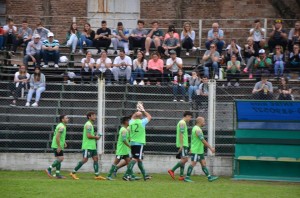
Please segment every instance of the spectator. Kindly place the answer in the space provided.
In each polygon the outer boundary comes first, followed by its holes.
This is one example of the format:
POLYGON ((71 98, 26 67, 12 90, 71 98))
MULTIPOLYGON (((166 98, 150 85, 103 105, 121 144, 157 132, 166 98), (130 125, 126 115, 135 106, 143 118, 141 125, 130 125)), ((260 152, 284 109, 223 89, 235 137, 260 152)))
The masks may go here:
POLYGON ((129 36, 129 30, 125 29, 122 22, 118 22, 117 26, 118 26, 116 30, 113 30, 112 37, 113 37, 112 40, 113 47, 115 51, 114 54, 117 54, 117 48, 120 47, 124 49, 126 55, 130 54, 129 53, 129 44, 128 40, 129 36))
POLYGON ((82 57, 81 64, 82 67, 80 72, 81 78, 81 82, 84 82, 84 78, 87 77, 91 80, 89 81, 93 81, 93 75, 95 63, 95 61, 92 57, 92 53, 89 51, 86 52, 86 56, 87 57, 83 58, 82 57))
POLYGON ((81 36, 81 34, 77 29, 77 24, 74 22, 72 22, 72 23, 69 30, 66 35, 66 45, 67 47, 71 47, 71 53, 75 53, 76 49, 76 46, 79 45, 79 40, 81 36))
POLYGON ((48 62, 50 61, 54 61, 54 67, 57 68, 59 67, 58 64, 60 52, 59 54, 59 41, 54 39, 54 34, 51 32, 49 32, 48 35, 48 40, 44 40, 43 42, 42 49, 44 64, 43 68, 47 68, 48 66, 48 62))
POLYGON ((208 39, 205 44, 208 51, 210 49, 210 45, 213 44, 215 44, 217 46, 217 50, 221 56, 223 47, 225 44, 224 38, 224 34, 223 30, 219 29, 219 25, 218 23, 214 23, 212 24, 212 28, 208 33, 208 39))
POLYGON ((42 43, 43 42, 48 39, 48 33, 51 31, 47 29, 48 28, 43 27, 43 23, 42 22, 38 22, 36 26, 37 26, 33 33, 33 35, 38 34, 40 35, 41 39, 42 43))
POLYGON ((110 85, 111 85, 112 79, 112 61, 111 59, 107 57, 107 52, 103 50, 100 54, 100 58, 96 60, 96 68, 94 72, 94 74, 102 79, 102 76, 106 77, 105 78, 105 84, 110 85))
POLYGON ((172 29, 169 33, 168 31, 169 38, 165 39, 162 46, 158 46, 158 51, 162 57, 163 53, 164 54, 167 56, 170 56, 170 54, 169 54, 171 50, 175 50, 178 58, 179 56, 180 58, 180 53, 181 49, 179 39, 176 38, 175 39, 173 30, 172 29))
POLYGON ((231 86, 231 82, 229 82, 233 79, 236 79, 236 83, 234 85, 235 87, 239 86, 240 73, 241 65, 240 61, 237 60, 237 57, 234 53, 231 57, 231 61, 228 61, 227 64, 227 86, 231 86))
POLYGON ((145 49, 145 43, 147 34, 147 30, 145 29, 144 28, 144 21, 140 20, 138 20, 137 24, 137 28, 132 30, 132 31, 129 38, 129 49, 132 50, 137 47, 140 47, 143 52, 145 49))
POLYGON ((5 35, 3 28, 1 24, 0 25, 0 50, 3 50, 4 48, 4 33, 5 35))
POLYGON ((166 63, 166 67, 164 73, 164 79, 167 81, 172 81, 170 79, 176 76, 178 72, 179 69, 183 69, 183 62, 181 58, 179 57, 177 57, 176 52, 173 50, 171 50, 170 53, 170 58, 167 59, 166 63))
POLYGON ((34 92, 36 96, 35 98, 35 102, 30 106, 34 107, 37 107, 41 96, 41 93, 45 91, 46 85, 46 79, 44 74, 42 73, 41 72, 40 67, 35 67, 34 74, 31 75, 30 80, 30 88, 27 97, 27 101, 25 106, 28 107, 31 105, 30 104, 32 97, 32 96, 34 92))
POLYGON ((174 78, 173 85, 173 90, 174 100, 173 100, 174 102, 177 101, 177 98, 178 93, 179 91, 182 96, 182 99, 179 100, 182 102, 186 101, 185 100, 185 89, 187 86, 187 79, 182 69, 180 69, 179 68, 178 73, 174 78))
POLYGON ((30 61, 32 61, 34 66, 36 66, 40 67, 41 63, 41 55, 42 47, 43 43, 40 40, 40 36, 39 34, 35 34, 33 37, 33 41, 30 41, 27 46, 26 49, 26 53, 23 59, 23 63, 27 68, 29 60, 30 61))
POLYGON ((147 70, 147 60, 146 60, 143 52, 138 50, 137 57, 133 62, 133 66, 132 77, 133 85, 137 85, 136 77, 139 75, 141 79, 141 82, 140 80, 139 85, 144 85, 144 75, 147 70))
POLYGON ((284 56, 282 51, 282 47, 280 45, 276 45, 275 48, 275 54, 273 56, 274 69, 274 73, 276 77, 283 76, 284 66, 285 65, 284 56))
POLYGON ((192 99, 195 94, 196 94, 196 90, 198 89, 201 82, 201 78, 200 77, 197 73, 196 71, 192 71, 192 76, 188 79, 189 83, 188 93, 189 95, 189 102, 192 102, 192 99))
POLYGON ((158 52, 155 52, 151 54, 151 58, 148 62, 148 69, 147 74, 148 80, 147 85, 150 85, 150 82, 156 81, 156 85, 160 86, 161 84, 163 72, 164 63, 162 59, 161 60, 158 52))
POLYGON ((264 48, 265 44, 265 41, 264 36, 266 31, 265 29, 261 27, 261 23, 259 19, 258 19, 254 21, 254 28, 250 29, 250 36, 253 37, 255 48, 262 49, 260 48, 264 48))
POLYGON ((231 59, 231 57, 233 54, 236 55, 237 60, 241 62, 242 61, 241 48, 240 46, 236 44, 236 40, 235 39, 231 39, 231 43, 227 46, 226 51, 227 52, 226 55, 226 62, 230 61, 231 59))
POLYGON ((91 25, 89 23, 85 23, 83 32, 81 34, 79 42, 80 47, 79 54, 83 54, 83 47, 91 47, 93 46, 93 42, 95 35, 95 31, 91 29, 91 25))
POLYGON ((107 29, 107 23, 104 19, 101 23, 101 28, 98 29, 94 38, 93 45, 98 49, 98 53, 102 52, 101 51, 100 47, 105 48, 106 53, 111 43, 111 31, 108 27, 107 29))
POLYGON ((29 88, 29 82, 30 76, 28 72, 27 71, 26 66, 22 65, 19 67, 19 71, 15 73, 14 78, 14 83, 10 85, 11 95, 12 93, 13 99, 13 100, 11 104, 9 105, 13 106, 16 106, 16 102, 17 100, 21 95, 22 88, 27 89, 29 88))
POLYGON ((258 58, 258 54, 259 50, 258 46, 254 44, 254 41, 252 37, 248 37, 247 42, 244 49, 244 54, 246 65, 246 66, 243 71, 246 73, 250 72, 249 73, 249 79, 252 79, 253 77, 253 73, 254 63, 257 56, 258 58))
POLYGON ((282 21, 281 19, 277 19, 276 21, 275 19, 275 25, 272 25, 272 31, 269 35, 269 40, 268 44, 270 53, 273 53, 274 49, 276 45, 281 45, 283 47, 283 51, 285 51, 287 44, 287 32, 282 26, 282 21))
POLYGON ((13 56, 17 49, 17 47, 24 43, 25 45, 24 50, 24 54, 26 54, 26 50, 27 44, 31 41, 32 37, 32 29, 28 27, 28 23, 26 19, 25 18, 22 22, 22 27, 18 29, 17 37, 16 38, 14 43, 13 44, 13 49, 11 53, 13 54, 13 56))
POLYGON ((197 108, 199 105, 200 109, 203 109, 203 103, 207 103, 208 101, 209 88, 208 85, 208 76, 203 76, 202 81, 202 82, 199 87, 196 91, 197 95, 196 94, 196 98, 195 100, 197 108))
POLYGON ((295 27, 290 30, 288 38, 288 48, 289 52, 292 52, 293 50, 293 45, 298 44, 300 44, 300 21, 296 21, 295 23, 295 27))
POLYGON ((271 68, 272 64, 272 60, 266 56, 265 50, 264 49, 260 49, 259 51, 259 55, 256 59, 254 65, 254 66, 256 69, 256 80, 259 81, 259 78, 260 80, 262 74, 270 75, 268 74, 270 73, 269 71, 271 68))
POLYGON ((215 79, 217 79, 219 78, 218 73, 219 75, 219 61, 220 55, 218 51, 216 49, 216 44, 212 43, 210 46, 210 50, 207 50, 204 55, 203 57, 204 63, 204 75, 208 77, 209 77, 209 69, 212 68, 215 75, 215 79))
POLYGON ((168 30, 164 37, 164 41, 169 38, 170 38, 169 32, 172 31, 173 33, 173 37, 178 39, 180 42, 180 39, 179 34, 178 34, 174 25, 169 25, 168 30))
POLYGON ((9 51, 11 50, 11 48, 15 42, 17 33, 17 28, 14 24, 14 20, 9 18, 7 22, 7 25, 3 26, 4 34, 4 47, 6 47, 6 50, 9 51))
MULTIPOLYGON (((300 70, 300 59, 299 44, 295 44, 293 47, 293 52, 290 53, 289 58, 287 65, 288 72, 291 73, 294 71, 295 72, 299 72, 300 70)), ((300 80, 300 75, 299 78, 300 80)))
POLYGON ((119 77, 121 76, 125 76, 128 85, 130 83, 131 73, 132 61, 130 57, 126 55, 124 49, 121 49, 118 56, 114 59, 113 66, 114 66, 112 70, 114 77, 114 79, 116 82, 117 85, 119 82, 119 77))
POLYGON ((260 81, 256 83, 252 92, 253 96, 254 99, 261 100, 272 100, 273 96, 273 88, 272 83, 268 81, 268 76, 264 74, 264 75, 261 76, 261 81, 260 81))
POLYGON ((183 26, 183 31, 181 33, 181 37, 182 47, 186 49, 186 55, 189 56, 189 53, 190 49, 196 50, 195 46, 194 48, 195 35, 195 31, 192 30, 192 27, 190 22, 185 22, 183 26))
POLYGON ((163 38, 163 33, 159 28, 158 22, 157 21, 153 21, 155 22, 152 22, 152 29, 148 31, 148 32, 145 44, 146 51, 145 55, 148 56, 149 56, 149 53, 150 47, 155 47, 156 49, 157 50, 159 46, 161 46, 163 38))
POLYGON ((290 87, 288 83, 288 78, 286 77, 282 77, 280 83, 280 84, 278 88, 279 94, 278 100, 293 100, 293 98, 291 94, 292 93, 292 89, 290 87))

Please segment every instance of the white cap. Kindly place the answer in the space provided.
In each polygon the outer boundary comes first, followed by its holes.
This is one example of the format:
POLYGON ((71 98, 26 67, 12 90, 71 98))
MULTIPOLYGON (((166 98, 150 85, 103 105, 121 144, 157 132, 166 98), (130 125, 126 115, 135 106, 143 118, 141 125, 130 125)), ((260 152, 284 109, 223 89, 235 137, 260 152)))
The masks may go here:
POLYGON ((259 52, 259 54, 264 54, 265 52, 265 50, 264 49, 260 49, 259 52))
POLYGON ((34 36, 32 37, 37 38, 41 38, 39 34, 34 34, 34 36))
POLYGON ((48 37, 52 37, 50 36, 54 37, 54 34, 51 32, 49 32, 48 35, 48 37))

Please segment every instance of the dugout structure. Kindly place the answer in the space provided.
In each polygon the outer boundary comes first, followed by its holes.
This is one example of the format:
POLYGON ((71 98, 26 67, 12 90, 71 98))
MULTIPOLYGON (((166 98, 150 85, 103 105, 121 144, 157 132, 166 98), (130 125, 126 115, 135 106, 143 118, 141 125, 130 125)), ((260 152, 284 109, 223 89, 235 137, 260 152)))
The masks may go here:
POLYGON ((233 169, 233 178, 239 180, 260 180, 283 181, 287 181, 300 182, 300 101, 260 101, 238 100, 235 101, 236 113, 235 149, 235 153, 233 169))

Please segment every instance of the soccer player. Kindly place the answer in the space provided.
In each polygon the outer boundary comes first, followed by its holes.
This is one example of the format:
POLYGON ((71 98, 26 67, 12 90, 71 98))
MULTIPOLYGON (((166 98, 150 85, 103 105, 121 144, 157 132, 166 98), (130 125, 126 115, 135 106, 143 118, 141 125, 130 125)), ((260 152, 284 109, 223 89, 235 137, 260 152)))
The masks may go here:
POLYGON ((76 176, 76 172, 83 166, 81 165, 85 164, 88 160, 91 156, 94 162, 93 164, 95 175, 95 179, 98 180, 106 180, 106 178, 99 175, 99 171, 98 158, 96 142, 101 138, 96 134, 95 136, 95 134, 93 125, 97 117, 95 112, 88 112, 86 116, 87 116, 88 121, 85 123, 83 131, 82 149, 83 151, 83 160, 79 161, 77 165, 74 169, 70 174, 70 175, 73 179, 77 180, 80 179, 76 176))
POLYGON ((186 182, 193 182, 190 178, 191 173, 197 162, 200 162, 203 171, 207 177, 209 182, 211 182, 217 179, 218 179, 218 177, 210 175, 208 170, 206 166, 206 162, 204 156, 204 146, 211 150, 212 153, 215 153, 215 148, 211 147, 204 138, 204 136, 201 127, 205 126, 205 119, 202 117, 197 117, 196 121, 196 125, 193 127, 191 137, 191 154, 192 152, 191 163, 189 167, 188 166, 187 174, 184 180, 186 182))
POLYGON ((111 176, 117 167, 118 163, 123 159, 124 159, 127 165, 130 161, 129 153, 131 152, 129 142, 129 134, 128 129, 130 117, 124 117, 121 119, 121 123, 122 125, 119 131, 117 146, 116 157, 113 164, 112 164, 111 168, 107 177, 108 180, 113 180, 111 176))
POLYGON ((175 176, 174 173, 176 170, 176 169, 180 167, 180 175, 179 180, 182 181, 184 180, 184 170, 185 164, 188 160, 188 146, 189 148, 188 139, 188 129, 187 124, 192 118, 192 113, 189 111, 185 111, 183 115, 183 119, 178 122, 176 130, 176 147, 179 148, 178 155, 177 155, 180 160, 171 170, 168 170, 168 172, 173 179, 175 180, 175 176))
POLYGON ((123 180, 130 181, 132 177, 133 171, 132 171, 135 164, 138 163, 138 166, 143 176, 144 181, 145 181, 152 178, 150 176, 146 174, 143 164, 142 160, 143 158, 143 148, 146 142, 146 132, 145 128, 146 124, 150 122, 151 118, 152 118, 150 114, 144 110, 143 106, 141 106, 140 111, 137 112, 133 114, 132 119, 129 124, 130 140, 132 159, 128 165, 127 170, 124 176, 123 175, 123 180), (145 117, 144 119, 143 117, 143 113, 145 117))
POLYGON ((60 123, 56 126, 53 137, 51 147, 52 148, 54 152, 54 156, 56 157, 56 160, 50 165, 48 169, 45 170, 45 171, 50 178, 54 178, 53 177, 51 174, 52 168, 56 168, 56 178, 59 179, 65 179, 65 177, 61 175, 60 174, 60 170, 62 161, 64 160, 64 156, 63 151, 67 146, 66 141, 65 143, 66 133, 66 124, 68 123, 69 119, 66 115, 60 115, 59 117, 59 121, 60 123))

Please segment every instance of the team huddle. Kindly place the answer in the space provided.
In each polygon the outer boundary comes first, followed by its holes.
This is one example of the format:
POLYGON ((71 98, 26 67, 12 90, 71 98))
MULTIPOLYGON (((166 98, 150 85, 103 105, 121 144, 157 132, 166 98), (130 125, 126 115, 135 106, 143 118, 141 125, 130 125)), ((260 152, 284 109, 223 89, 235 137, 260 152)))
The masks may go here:
MULTIPOLYGON (((79 161, 71 173, 70 176, 75 180, 79 179, 76 174, 79 169, 87 162, 89 158, 93 158, 93 166, 95 175, 94 179, 99 180, 114 180, 112 176, 116 177, 117 170, 127 165, 127 169, 122 179, 126 181, 132 181, 141 179, 143 178, 135 176, 133 169, 136 163, 142 174, 144 181, 151 179, 152 177, 146 173, 143 163, 144 147, 146 143, 146 126, 152 119, 151 115, 145 111, 142 101, 137 103, 137 112, 127 117, 123 117, 121 120, 121 127, 118 134, 116 156, 107 176, 105 177, 100 176, 99 169, 97 147, 97 142, 103 134, 94 132, 94 123, 97 118, 95 112, 88 112, 86 116, 88 120, 84 125, 82 143, 82 151, 83 157, 81 161, 79 161)), ((201 117, 196 118, 196 125, 193 127, 191 137, 191 148, 189 152, 188 131, 187 123, 192 119, 192 112, 186 111, 183 116, 183 119, 178 122, 176 132, 176 147, 179 149, 176 158, 181 160, 170 170, 167 171, 174 180, 175 178, 175 170, 180 168, 180 174, 179 181, 193 182, 190 177, 193 169, 198 161, 201 163, 202 169, 209 181, 213 181, 219 178, 211 175, 206 167, 206 162, 204 156, 204 146, 211 150, 212 154, 216 151, 205 141, 201 127, 205 126, 205 119, 201 117), (184 170, 185 164, 188 160, 188 155, 191 155, 191 163, 188 168, 186 176, 184 178, 184 170)), ((65 177, 60 174, 61 164, 64 159, 64 150, 67 146, 66 142, 67 124, 69 120, 68 116, 64 115, 60 115, 59 120, 60 123, 56 126, 53 137, 51 147, 53 149, 56 159, 45 171, 50 178, 64 179, 65 177), (55 167, 56 171, 52 176, 52 169, 55 167)))

